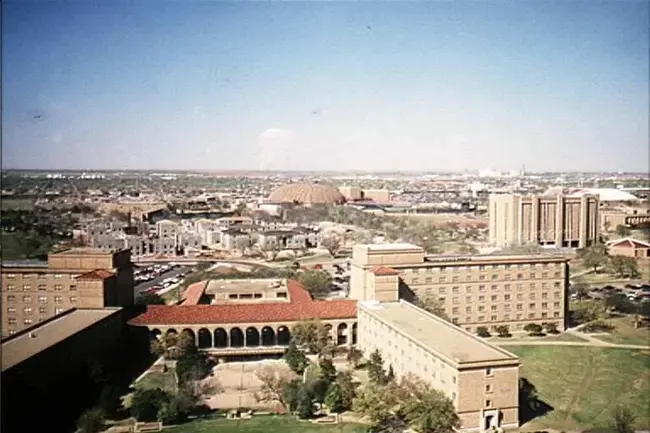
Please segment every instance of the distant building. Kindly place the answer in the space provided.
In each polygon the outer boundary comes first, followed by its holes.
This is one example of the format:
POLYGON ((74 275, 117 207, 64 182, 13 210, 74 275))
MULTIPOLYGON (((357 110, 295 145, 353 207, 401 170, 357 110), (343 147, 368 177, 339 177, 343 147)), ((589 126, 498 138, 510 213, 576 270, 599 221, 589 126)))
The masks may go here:
POLYGON ((519 431, 519 399, 518 386, 520 361, 517 356, 468 333, 449 323, 401 299, 397 302, 360 302, 358 309, 358 346, 367 359, 375 349, 382 354, 385 364, 392 367, 397 378, 408 374, 414 375, 445 394, 452 402, 460 419, 460 432, 486 432, 498 429, 519 431))
POLYGON ((598 242, 600 234, 599 197, 586 194, 578 196, 568 196, 560 194, 554 197, 533 195, 529 196, 524 196, 513 194, 491 194, 489 200, 488 210, 489 216, 489 241, 492 246, 503 247, 525 245, 533 245, 576 248, 583 248, 598 242))
POLYGON ((71 308, 97 308, 132 305, 134 300, 134 281, 130 250, 110 252, 89 248, 75 248, 62 252, 50 254, 47 262, 4 262, 1 269, 2 287, 2 336, 13 335, 22 329, 29 327, 71 308))
POLYGON ((647 206, 629 206, 611 207, 609 206, 600 210, 601 218, 601 228, 605 231, 615 231, 616 227, 620 225, 631 228, 644 227, 650 227, 650 207, 646 205, 647 206))
POLYGON ((1 396, 2 408, 1 427, 3 432, 18 433, 46 431, 54 433, 66 433, 75 430, 75 421, 84 410, 89 408, 98 397, 101 390, 97 387, 93 374, 100 369, 105 374, 112 374, 114 381, 123 378, 113 373, 127 371, 126 365, 138 356, 126 345, 123 311, 119 308, 93 308, 89 309, 71 309, 33 325, 1 341, 2 367, 1 396))
POLYGON ((343 186, 338 189, 347 201, 363 201, 361 200, 372 201, 381 204, 386 204, 390 203, 390 192, 385 189, 364 189, 354 186, 343 186))
POLYGON ((504 324, 512 331, 521 331, 527 323, 553 322, 561 329, 565 328, 566 315, 568 308, 568 258, 556 255, 486 255, 464 256, 427 256, 421 247, 409 244, 380 244, 376 245, 356 245, 353 249, 351 264, 350 299, 395 302, 401 298, 409 300, 416 296, 430 296, 437 297, 451 320, 469 332, 475 332, 480 325, 493 329, 504 324))
POLYGON ((626 238, 624 239, 620 239, 607 242, 607 246, 609 254, 635 258, 636 259, 646 259, 650 258, 650 243, 630 238, 626 238))

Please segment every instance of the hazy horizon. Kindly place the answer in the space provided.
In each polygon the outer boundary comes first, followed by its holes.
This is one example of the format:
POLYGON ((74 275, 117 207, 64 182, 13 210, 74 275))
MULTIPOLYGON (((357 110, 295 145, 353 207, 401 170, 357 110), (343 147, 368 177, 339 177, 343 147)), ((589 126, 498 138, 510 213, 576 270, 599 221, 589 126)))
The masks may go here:
POLYGON ((649 7, 647 2, 403 2, 175 2, 140 4, 87 2, 71 3, 9 1, 3 3, 3 97, 2 163, 3 169, 208 171, 387 172, 469 171, 488 168, 505 171, 525 166, 529 172, 648 172, 649 7))

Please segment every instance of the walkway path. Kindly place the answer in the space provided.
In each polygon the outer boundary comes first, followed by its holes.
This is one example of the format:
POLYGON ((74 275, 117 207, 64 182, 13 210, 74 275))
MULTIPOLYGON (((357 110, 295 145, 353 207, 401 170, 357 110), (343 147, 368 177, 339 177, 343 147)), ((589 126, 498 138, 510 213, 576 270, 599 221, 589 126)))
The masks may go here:
POLYGON ((584 346, 599 347, 644 350, 650 350, 650 346, 646 345, 620 344, 607 342, 596 338, 590 335, 572 331, 568 331, 565 333, 570 334, 585 340, 586 341, 554 341, 550 340, 506 341, 507 340, 495 342, 494 343, 499 346, 536 346, 584 346))

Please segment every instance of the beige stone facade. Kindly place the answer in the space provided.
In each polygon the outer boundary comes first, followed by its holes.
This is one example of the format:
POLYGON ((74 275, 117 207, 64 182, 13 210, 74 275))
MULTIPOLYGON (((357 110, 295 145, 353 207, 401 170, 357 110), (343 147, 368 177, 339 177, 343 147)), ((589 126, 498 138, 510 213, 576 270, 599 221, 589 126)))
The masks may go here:
POLYGON ((388 244, 384 245, 359 245, 354 247, 351 265, 350 298, 361 300, 395 301, 397 297, 409 300, 414 296, 436 296, 440 301, 451 320, 469 332, 475 332, 480 325, 493 329, 501 325, 507 325, 511 331, 521 331, 527 323, 555 322, 559 329, 564 329, 568 304, 567 294, 569 271, 567 257, 555 255, 493 255, 461 256, 427 256, 421 247, 408 244, 388 244))
POLYGON ((2 281, 2 336, 7 336, 34 325, 71 308, 100 308, 112 306, 127 306, 133 304, 133 273, 129 249, 113 253, 87 248, 78 248, 49 255, 47 263, 3 263, 1 275, 2 281))
POLYGON ((556 196, 524 196, 513 194, 491 194, 489 201, 488 209, 489 219, 489 241, 491 245, 499 247, 526 245, 537 245, 561 247, 583 248, 599 241, 601 224, 599 214, 599 197, 586 194, 579 196, 568 196, 560 194, 556 196))
POLYGON ((386 368, 392 367, 397 377, 409 374, 415 375, 441 391, 452 401, 461 421, 461 432, 476 432, 491 431, 493 427, 508 430, 518 430, 518 395, 519 359, 511 353, 492 345, 473 335, 401 299, 397 302, 384 302, 368 301, 359 303, 358 316, 359 348, 367 358, 376 349, 382 354, 386 368))

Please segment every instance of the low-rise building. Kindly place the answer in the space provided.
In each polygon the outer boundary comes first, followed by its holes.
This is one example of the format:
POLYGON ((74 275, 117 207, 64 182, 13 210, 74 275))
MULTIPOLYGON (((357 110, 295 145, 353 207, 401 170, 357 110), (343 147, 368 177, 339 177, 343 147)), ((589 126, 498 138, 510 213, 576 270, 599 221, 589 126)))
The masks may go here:
POLYGON ((518 357, 471 334, 401 299, 396 302, 360 302, 358 306, 358 347, 367 358, 377 349, 382 355, 387 368, 392 367, 396 377, 411 374, 425 381, 431 386, 440 390, 452 401, 461 422, 460 432, 484 432, 497 428, 505 430, 517 430, 519 426, 518 402, 519 361, 518 357))
POLYGON ((630 257, 637 259, 646 259, 650 258, 650 243, 630 238, 623 239, 620 239, 607 242, 607 247, 608 251, 611 256, 617 255, 621 256, 630 257))

